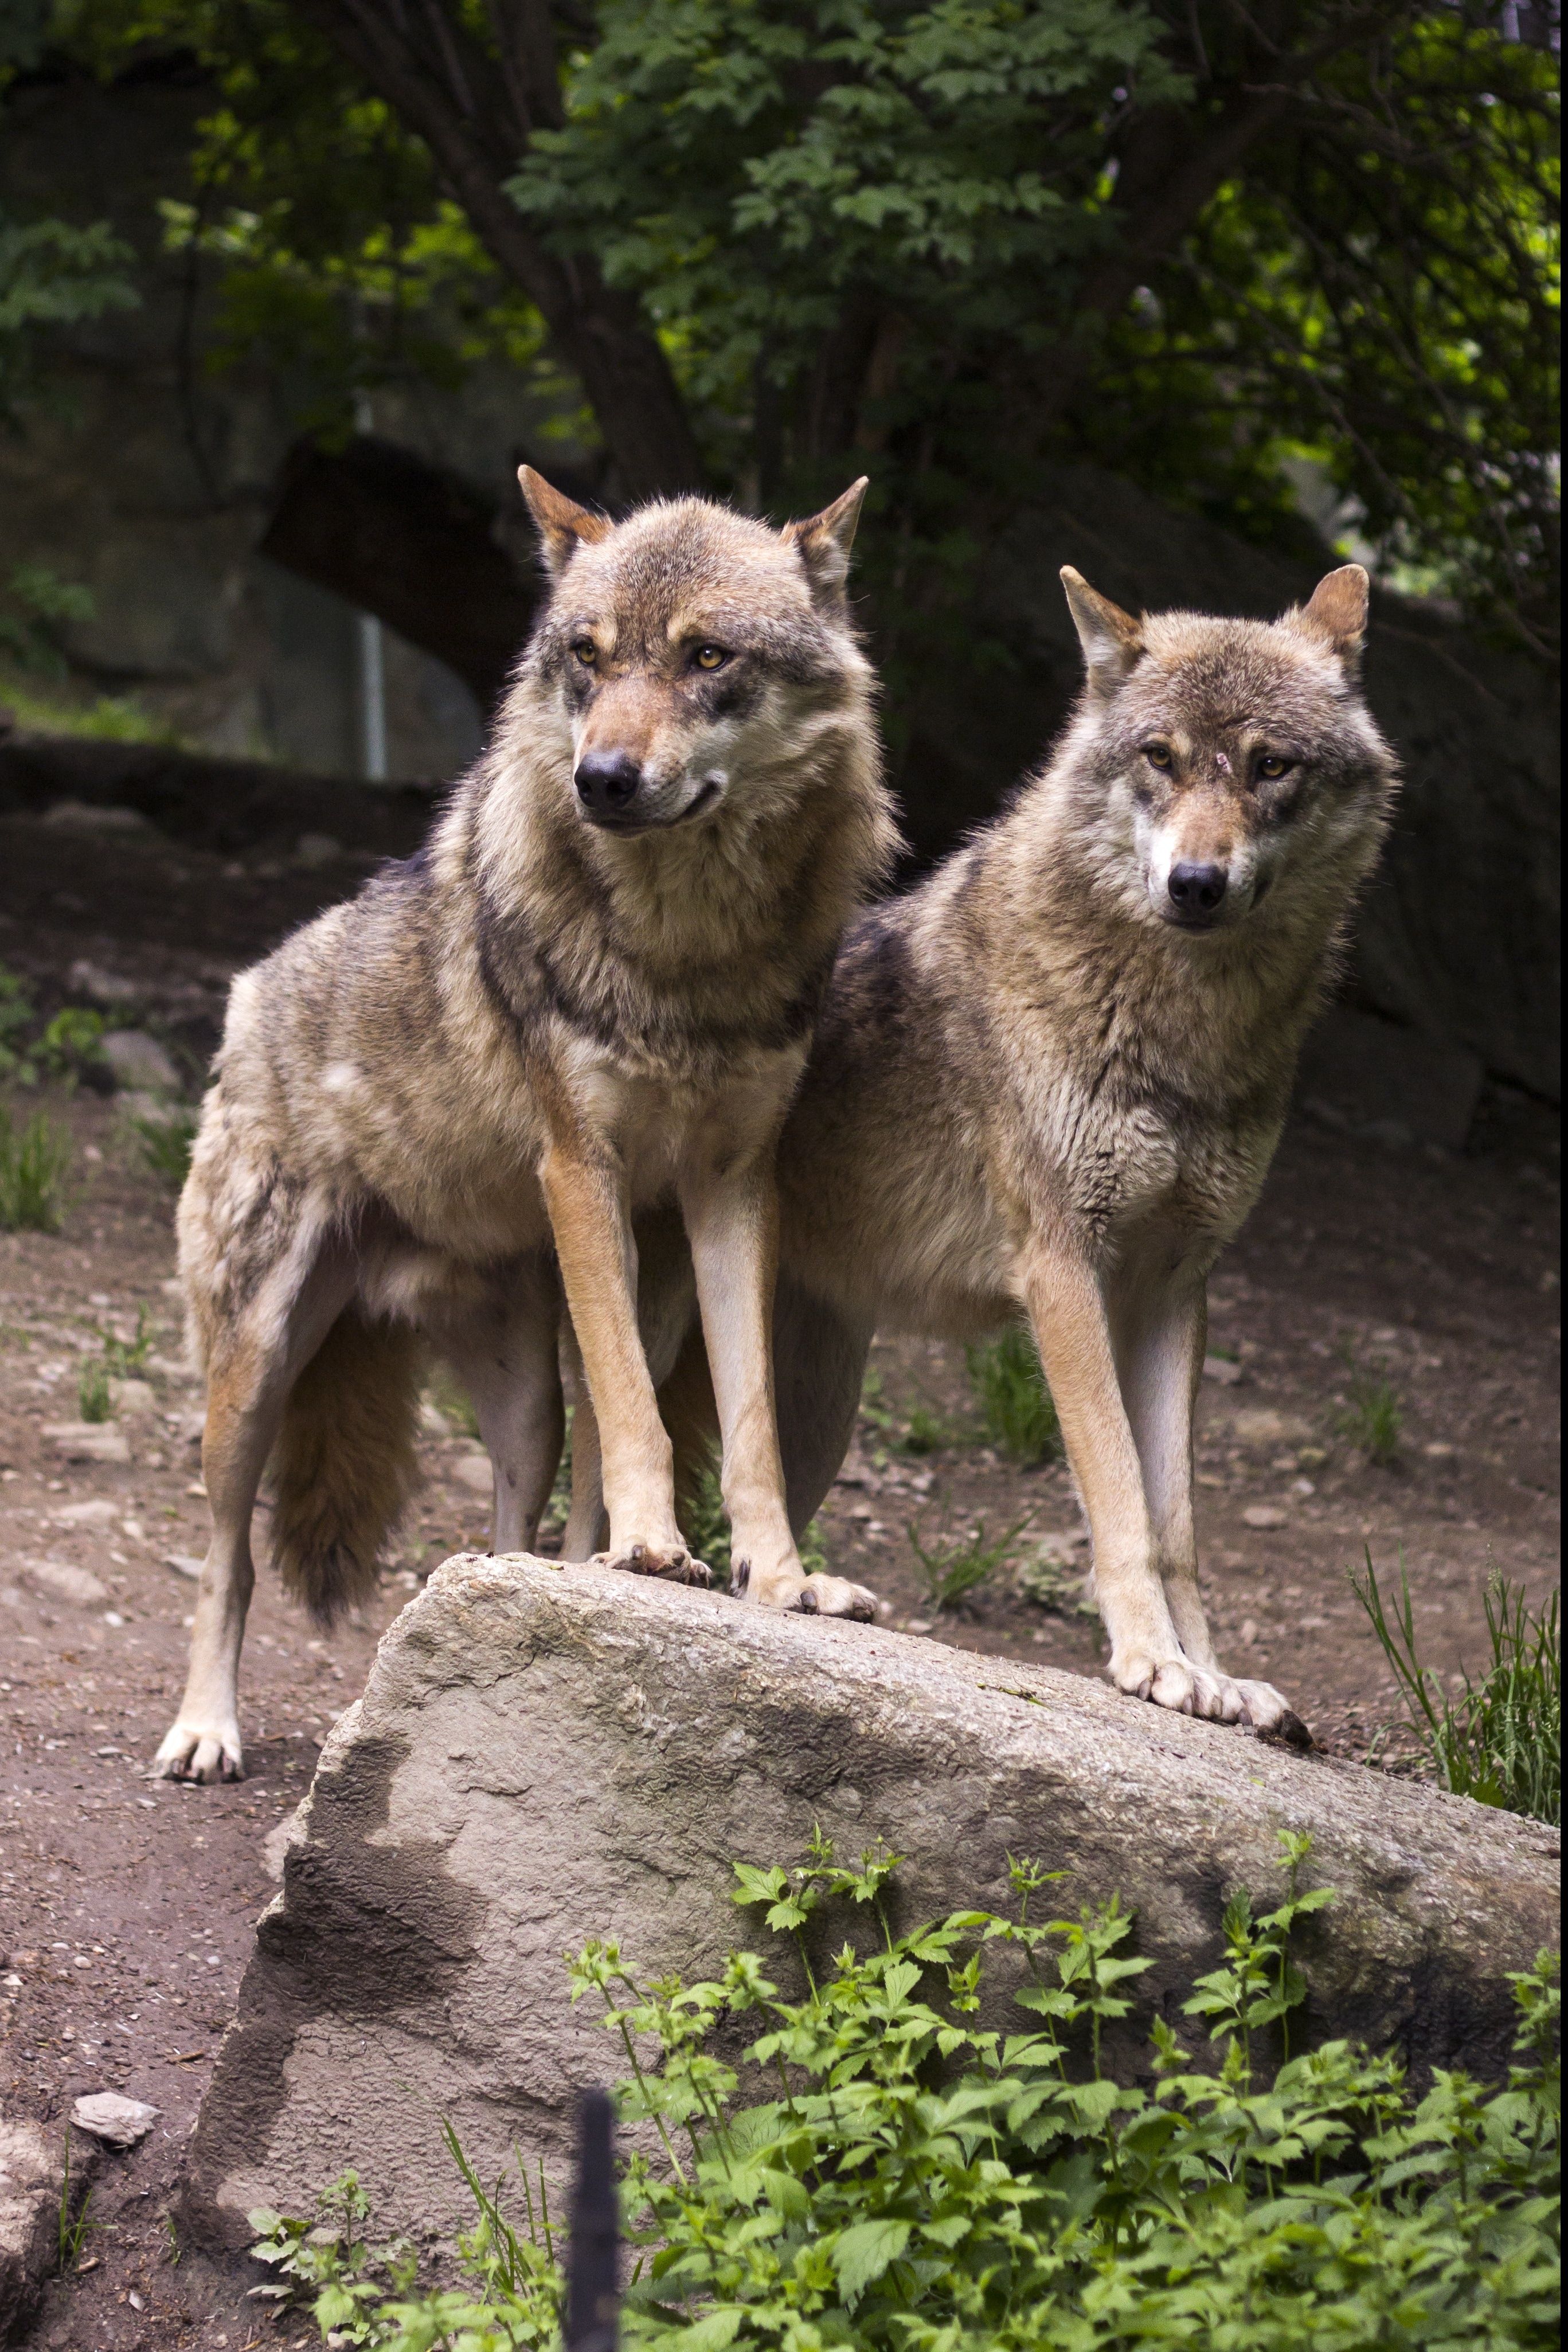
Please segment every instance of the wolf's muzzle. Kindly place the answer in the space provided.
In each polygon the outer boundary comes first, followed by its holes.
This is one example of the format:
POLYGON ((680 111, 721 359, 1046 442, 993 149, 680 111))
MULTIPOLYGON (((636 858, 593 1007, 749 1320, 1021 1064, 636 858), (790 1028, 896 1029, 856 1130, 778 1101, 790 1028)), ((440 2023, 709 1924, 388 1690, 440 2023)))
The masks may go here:
POLYGON ((587 751, 577 764, 573 780, 583 813, 591 822, 612 827, 637 824, 635 803, 643 781, 640 764, 624 751, 587 751))
POLYGON ((1218 865, 1179 862, 1173 865, 1166 883, 1171 919, 1189 928, 1206 928, 1216 920, 1228 891, 1228 877, 1225 868, 1218 865))

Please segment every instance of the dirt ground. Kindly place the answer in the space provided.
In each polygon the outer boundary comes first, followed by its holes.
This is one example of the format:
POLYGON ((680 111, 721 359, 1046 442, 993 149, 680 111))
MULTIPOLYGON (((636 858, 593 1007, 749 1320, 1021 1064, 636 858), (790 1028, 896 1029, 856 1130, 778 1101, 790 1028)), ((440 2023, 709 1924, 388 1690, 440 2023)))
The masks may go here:
MULTIPOLYGON (((488 1472, 451 1398, 426 1410, 423 1488, 367 1621, 320 1640, 260 1575, 246 1654, 246 1780, 204 1790, 150 1780, 148 1764, 178 1702, 193 1590, 186 1570, 205 1547, 197 1390, 181 1362, 169 1192, 141 1166, 120 1102, 59 1087, 13 1098, 16 1111, 41 1106, 74 1137, 71 1202, 60 1234, 0 1234, 0 2113, 55 2121, 81 2093, 117 2089, 161 2109, 152 2137, 100 2167, 80 2266, 49 2289, 30 2343, 59 2352, 313 2342, 300 2322, 277 2331, 236 2281, 181 2251, 170 2216, 183 2148, 231 2010, 257 1912, 272 1892, 267 1843, 305 1791, 324 1732, 361 1689, 381 1630, 442 1557, 486 1540, 488 1472), (131 1342, 141 1316, 151 1357, 113 1421, 124 1460, 69 1461, 46 1425, 76 1420, 82 1369, 102 1360, 105 1335, 131 1342)), ((1486 1580, 1498 1570, 1540 1599, 1557 1582, 1555 1146, 1551 1122, 1523 1098, 1492 1095, 1465 1156, 1356 1139, 1301 1120, 1289 1130, 1262 1204, 1217 1277, 1200 1426, 1199 1509, 1207 1593, 1222 1660, 1279 1683, 1328 1748, 1398 1757, 1394 1688, 1346 1578, 1366 1549, 1381 1570, 1407 1560, 1424 1653, 1447 1674, 1482 1659, 1486 1580), (1386 1381, 1404 1412, 1396 1465, 1371 1464, 1341 1426, 1354 1378, 1386 1381)), ((960 1355, 901 1340, 877 1348, 879 1387, 821 1527, 831 1562, 879 1591, 887 1622, 922 1637, 1097 1673, 1098 1622, 1079 1609, 1086 1552, 1065 1471, 1016 1467, 985 1440, 960 1355), (908 1530, 930 1551, 1021 1523, 1008 1556, 960 1612, 935 1612, 908 1530), (904 1442, 915 1406, 937 1423, 937 1450, 915 1455, 904 1442), (1024 1597, 1018 1580, 1044 1565, 1054 1607, 1024 1597)), ((290 925, 354 886, 360 865, 227 861, 141 834, 71 833, 16 818, 0 823, 0 964, 25 977, 45 1012, 98 998, 162 1037, 195 1076, 214 1039, 227 976, 290 925)))

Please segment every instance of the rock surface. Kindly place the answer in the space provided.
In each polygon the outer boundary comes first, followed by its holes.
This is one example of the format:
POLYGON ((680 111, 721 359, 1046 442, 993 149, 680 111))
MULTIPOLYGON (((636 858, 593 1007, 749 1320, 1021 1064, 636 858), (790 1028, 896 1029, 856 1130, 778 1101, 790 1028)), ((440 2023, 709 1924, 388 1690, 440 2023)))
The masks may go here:
MULTIPOLYGON (((9 2342, 31 2315, 43 2282, 58 2262, 60 2207, 64 2177, 64 2137, 33 2122, 0 2120, 0 2343, 9 2342)), ((93 2170, 95 2150, 73 2145, 71 2161, 72 2205, 76 2207, 93 2170)))
MULTIPOLYGON (((786 1983, 792 1957, 730 1904, 731 1861, 794 1862, 817 1822, 852 1856, 880 1837, 908 1857, 894 1884, 901 1919, 1008 1902, 1007 1855, 1030 1854, 1071 1874, 1057 1895, 1070 1911, 1117 1891, 1139 1913, 1139 1946, 1155 1958, 1133 2048, 1142 2049, 1149 2005, 1168 2009, 1219 1955, 1221 1908, 1236 1886, 1276 1893, 1280 1829, 1312 1831, 1312 1879, 1339 1891, 1303 1940, 1312 2030, 1398 2042, 1415 2061, 1499 2068, 1511 2035, 1506 1970, 1523 1967, 1556 1932, 1557 1834, 1464 1801, 1154 1710, 1083 1679, 846 1623, 760 1614, 724 1598, 525 1558, 447 1561, 385 1635, 365 1693, 328 1738, 312 1790, 286 1843, 283 1891, 267 1908, 193 2146, 185 2226, 208 2243, 243 2245, 250 2207, 308 2212, 315 2192, 353 2164, 373 2200, 377 2229, 446 2238, 470 2216, 439 2134, 448 2117, 482 2175, 493 2179, 517 2147, 564 2176, 574 2092, 622 2070, 591 2002, 570 2007, 563 1954, 612 1933, 640 1976, 711 1971, 735 1943, 762 1944, 786 1983)), ((994 2001, 1005 2015, 1007 1981, 995 1963, 994 2001)))

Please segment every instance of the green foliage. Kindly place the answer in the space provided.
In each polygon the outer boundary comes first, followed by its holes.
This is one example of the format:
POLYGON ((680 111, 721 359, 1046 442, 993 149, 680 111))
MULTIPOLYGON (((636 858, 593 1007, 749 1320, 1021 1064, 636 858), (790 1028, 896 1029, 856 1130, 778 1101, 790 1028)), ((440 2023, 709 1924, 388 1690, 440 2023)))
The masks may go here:
POLYGON ((68 326, 110 310, 135 308, 140 299, 126 273, 135 256, 103 221, 80 227, 54 217, 18 223, 0 215, 0 420, 16 426, 23 404, 42 391, 46 371, 40 345, 47 329, 68 326))
POLYGON ((70 2135, 68 2123, 65 2133, 63 2168, 57 2221, 58 2270, 65 2274, 77 2268, 89 2234, 102 2225, 91 2218, 92 2190, 89 2186, 78 2205, 75 2201, 71 2180, 70 2135))
POLYGON ((1398 1461, 1404 1417, 1402 1405, 1396 1391, 1388 1381, 1358 1366, 1348 1346, 1344 1352, 1349 1372, 1349 1401, 1335 1423, 1340 1433, 1360 1447, 1371 1463, 1391 1469, 1398 1461))
POLYGON ((71 1158, 71 1142, 67 1132, 38 1113, 18 1129, 8 1110, 0 1107, 0 1231, 57 1232, 66 1208, 65 1175, 71 1158))
MULTIPOLYGON (((714 1590, 729 1590, 732 1571, 731 1527, 724 1503, 717 1454, 699 1471, 690 1494, 680 1503, 681 1529, 695 1556, 708 1567, 714 1590)), ((808 1574, 827 1572, 830 1566, 818 1520, 813 1520, 800 1537, 798 1548, 802 1566, 808 1574)))
POLYGON ((189 1172, 192 1152, 199 1127, 199 1113, 186 1107, 166 1106, 152 1113, 130 1114, 123 1122, 144 1168, 174 1193, 182 1191, 189 1172))
POLYGON ((1031 1336, 1021 1321, 1010 1323, 998 1341, 965 1349, 968 1376, 988 1436, 1014 1459, 1034 1465, 1061 1455, 1061 1430, 1031 1336))
MULTIPOLYGON (((1116 1905, 1037 1923, 1035 1902, 1060 1874, 1012 1862, 1013 1915, 967 1910, 895 1936, 884 1899, 898 1857, 874 1851, 846 1869, 820 1835, 798 1868, 737 1864, 737 1900, 795 1948, 805 1997, 783 1996, 763 1955, 737 1950, 715 1980, 638 1982, 614 1942, 590 1943, 571 1964, 573 1999, 597 1998, 627 2063, 622 2116, 652 2125, 661 2154, 630 2157, 622 2200, 638 2260, 622 2320, 627 2347, 718 2352, 732 2345, 799 2352, 1105 2352, 1154 2344, 1211 2345, 1225 2352, 1360 2352, 1360 2347, 1543 2347, 1556 2339, 1559 2109, 1557 1965, 1546 1956, 1513 1981, 1520 2021, 1515 2061, 1500 2090, 1442 2070, 1417 2099, 1396 2061, 1336 2042, 1292 2057, 1285 2035, 1304 1988, 1289 1947, 1297 1923, 1333 1898, 1300 1884, 1310 1841, 1283 1837, 1284 1899, 1259 1918, 1244 1895, 1225 1915, 1226 1956, 1184 2006, 1208 2031, 1218 2064, 1207 2070, 1157 2019, 1146 2084, 1126 2086, 1105 2069, 1104 2029, 1127 2030, 1137 1979, 1153 1963, 1127 1949, 1134 1923, 1116 1905), (986 1955, 1009 1951, 1022 2029, 998 2032, 980 2024, 986 1955), (874 1928, 865 1953, 848 1938, 828 1958, 831 1921, 844 1907, 874 1928), (758 2029, 737 2064, 731 2062, 737 2021, 758 2029)), ((481 2215, 460 2253, 465 2287, 418 2297, 401 2250, 372 2253, 352 2176, 325 2200, 323 2227, 254 2213, 259 2252, 326 2328, 399 2352, 554 2346, 562 2289, 548 2231, 514 2234, 447 2131, 481 2215)))
POLYGON ((156 1335, 144 1306, 138 1306, 134 1335, 130 1340, 123 1340, 112 1332, 102 1334, 103 1359, 108 1373, 115 1379, 137 1379, 146 1370, 156 1335))
POLYGON ((1479 1801, 1561 1825, 1561 1666, 1558 1594, 1553 1593, 1539 1613, 1529 1607, 1522 1588, 1513 1589, 1501 1577, 1492 1580, 1484 1597, 1491 1662, 1477 1682, 1466 1672, 1457 1698, 1437 1674, 1419 1662, 1407 1569, 1401 1556, 1399 1596, 1389 1606, 1367 1550, 1365 1583, 1350 1580, 1397 1678, 1429 1762, 1446 1788, 1479 1801))
POLYGON ((985 1524, 980 1522, 968 1540, 925 1546, 920 1523, 911 1521, 905 1532, 925 1583, 929 1602, 936 1613, 957 1607, 972 1592, 1011 1559, 1015 1542, 1031 1515, 1025 1514, 992 1543, 987 1543, 985 1524))
POLYGON ((478 359, 506 359, 560 433, 591 438, 580 392, 529 299, 495 257, 507 192, 530 234, 568 265, 589 259, 658 333, 716 484, 758 506, 805 505, 873 457, 882 527, 865 548, 885 665, 914 686, 935 643, 973 663, 1008 661, 1006 646, 975 643, 969 586, 989 534, 1052 461, 1088 455, 1241 530, 1322 552, 1300 509, 1301 482, 1313 481, 1327 538, 1406 584, 1450 593, 1538 646, 1555 564, 1556 61, 1532 11, 1300 0, 1266 19, 1216 0, 599 0, 538 16, 528 47, 545 87, 521 100, 503 11, 452 0, 360 19, 344 0, 77 0, 69 37, 104 72, 157 49, 194 57, 214 97, 195 129, 191 187, 163 207, 168 244, 201 254, 217 282, 214 362, 263 357, 294 415, 330 435, 349 430, 355 394, 387 383, 456 383, 478 359), (451 201, 421 134, 428 110, 453 124, 472 163, 466 212, 451 201), (401 29, 404 120, 361 68, 392 21, 401 29))
POLYGON ((63 581, 47 566, 28 562, 14 567, 5 592, 0 592, 0 653, 18 663, 23 669, 55 678, 65 677, 68 666, 56 640, 61 623, 91 618, 95 608, 93 597, 86 588, 63 581))
POLYGON ((1087 1597, 1082 1573, 1042 1548, 1033 1559, 1021 1563, 1014 1585, 1019 1598, 1048 1612, 1064 1616, 1080 1615, 1097 1620, 1100 1614, 1096 1603, 1087 1597))
POLYGON ((111 1405, 109 1369, 103 1360, 91 1360, 83 1365, 78 1384, 78 1405, 80 1421, 90 1423, 104 1423, 110 1418, 111 1405))
POLYGON ((0 965, 0 1077, 29 1087, 46 1077, 72 1083, 83 1068, 99 1058, 99 1043, 105 1027, 101 1016, 89 1008, 66 1007, 40 1027, 29 988, 20 976, 0 965))

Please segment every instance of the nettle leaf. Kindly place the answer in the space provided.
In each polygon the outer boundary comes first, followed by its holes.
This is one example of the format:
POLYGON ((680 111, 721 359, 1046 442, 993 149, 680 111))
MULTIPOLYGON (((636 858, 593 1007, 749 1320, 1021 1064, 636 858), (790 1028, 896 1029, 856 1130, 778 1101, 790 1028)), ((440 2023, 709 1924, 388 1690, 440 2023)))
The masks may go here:
POLYGON ((681 2347, 681 2352, 723 2352, 735 2339, 747 2315, 741 2305, 712 2309, 698 2321, 664 2338, 672 2346, 681 2347))
POLYGON ((844 2296, 852 2303, 903 2254, 910 2238, 911 2225, 907 2219, 887 2216, 856 2224, 841 2232, 831 2248, 834 2271, 844 2296))

